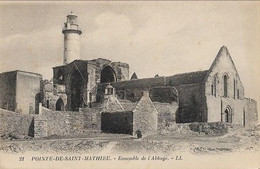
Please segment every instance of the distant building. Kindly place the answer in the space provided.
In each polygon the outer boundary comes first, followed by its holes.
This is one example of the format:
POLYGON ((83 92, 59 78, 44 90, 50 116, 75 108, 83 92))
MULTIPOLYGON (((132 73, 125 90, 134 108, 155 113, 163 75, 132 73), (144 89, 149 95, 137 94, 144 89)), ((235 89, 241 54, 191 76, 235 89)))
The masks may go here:
POLYGON ((25 114, 37 114, 38 112, 38 107, 41 100, 41 96, 40 92, 41 92, 40 84, 42 79, 42 75, 35 73, 16 70, 17 71, 5 72, 0 74, 0 108, 13 111, 19 112, 25 114))

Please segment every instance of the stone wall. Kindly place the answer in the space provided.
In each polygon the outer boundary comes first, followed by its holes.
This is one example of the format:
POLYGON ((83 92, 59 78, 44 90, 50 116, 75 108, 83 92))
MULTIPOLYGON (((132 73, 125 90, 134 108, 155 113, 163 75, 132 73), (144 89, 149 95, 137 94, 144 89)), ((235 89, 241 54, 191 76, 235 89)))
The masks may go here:
POLYGON ((42 110, 42 115, 38 115, 42 117, 40 118, 46 119, 47 123, 47 134, 48 136, 55 135, 75 135, 80 134, 84 132, 84 117, 82 112, 61 111, 52 111, 43 107, 42 110))
POLYGON ((11 133, 11 134, 19 136, 19 135, 28 136, 33 136, 33 127, 34 129, 33 122, 34 118, 33 115, 29 115, 21 114, 14 112, 2 109, 0 109, 0 135, 7 135, 11 133))
POLYGON ((160 102, 167 103, 178 102, 178 92, 175 87, 171 86, 160 86, 150 89, 149 94, 150 92, 150 97, 153 102, 160 102))
POLYGON ((176 116, 178 112, 178 107, 179 107, 177 103, 176 102, 170 103, 172 104, 167 103, 153 102, 154 106, 155 106, 157 111, 158 111, 158 129, 162 129, 172 124, 176 123, 176 116))
POLYGON ((204 96, 203 90, 203 86, 200 84, 189 84, 187 85, 182 85, 176 86, 177 91, 178 89, 179 97, 179 110, 178 114, 176 118, 176 121, 180 123, 195 122, 200 122, 204 121, 204 110, 205 100, 203 96, 204 96))
POLYGON ((47 137, 48 135, 47 119, 46 118, 39 115, 36 115, 34 119, 34 138, 38 138, 47 137))
POLYGON ((257 124, 258 120, 258 116, 256 104, 256 101, 252 99, 243 99, 245 100, 230 98, 217 97, 211 96, 207 96, 208 119, 208 122, 225 122, 225 110, 229 107, 231 111, 231 123, 233 124, 237 124, 247 126, 249 126, 257 124))
POLYGON ((217 98, 213 96, 209 96, 205 97, 207 98, 206 100, 207 104, 208 120, 206 121, 211 122, 220 122, 222 120, 221 113, 221 99, 219 98, 217 98))
POLYGON ((84 109, 80 109, 80 113, 81 112, 83 113, 84 125, 84 130, 93 130, 100 131, 101 129, 101 116, 102 108, 82 108, 84 109))
POLYGON ((6 109, 8 110, 15 111, 16 107, 16 102, 15 98, 16 94, 16 72, 12 71, 14 72, 10 72, 2 73, 0 75, 0 108, 6 109))

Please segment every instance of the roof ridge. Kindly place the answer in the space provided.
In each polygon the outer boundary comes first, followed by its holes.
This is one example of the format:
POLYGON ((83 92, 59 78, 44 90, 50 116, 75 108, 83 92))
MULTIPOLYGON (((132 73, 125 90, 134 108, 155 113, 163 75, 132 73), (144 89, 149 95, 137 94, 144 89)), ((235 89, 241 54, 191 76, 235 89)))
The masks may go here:
POLYGON ((180 73, 172 75, 170 76, 181 75, 182 75, 194 73, 200 73, 209 71, 209 69, 205 70, 197 71, 190 72, 180 73))

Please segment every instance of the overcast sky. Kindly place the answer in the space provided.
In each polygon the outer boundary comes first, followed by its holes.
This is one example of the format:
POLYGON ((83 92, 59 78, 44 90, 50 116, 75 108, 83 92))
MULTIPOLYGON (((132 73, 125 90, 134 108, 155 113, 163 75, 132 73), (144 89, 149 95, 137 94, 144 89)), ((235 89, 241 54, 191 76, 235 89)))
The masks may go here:
POLYGON ((146 77, 152 77, 157 74, 161 76, 165 75, 209 69, 209 68, 221 46, 226 45, 235 63, 245 88, 246 96, 257 99, 260 104, 260 10, 260 2, 197 2, 193 1, 185 2, 120 2, 54 2, 6 3, 0 2, 0 72, 9 71, 18 69, 40 73, 48 80, 52 77, 52 67, 62 65, 63 49, 63 35, 61 31, 67 15, 71 10, 78 15, 79 24, 83 32, 81 36, 81 59, 105 58, 114 61, 127 62, 130 66, 130 76, 134 71, 139 78, 146 77))

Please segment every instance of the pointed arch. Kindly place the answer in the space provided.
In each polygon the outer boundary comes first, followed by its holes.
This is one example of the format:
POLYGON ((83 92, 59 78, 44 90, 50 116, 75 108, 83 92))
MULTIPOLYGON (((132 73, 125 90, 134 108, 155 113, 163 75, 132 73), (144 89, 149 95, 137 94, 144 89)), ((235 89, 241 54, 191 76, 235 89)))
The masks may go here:
POLYGON ((102 69, 101 74, 100 82, 102 83, 106 83, 115 82, 118 80, 116 80, 116 76, 115 72, 112 68, 111 66, 106 66, 102 69))
POLYGON ((60 111, 64 110, 64 103, 62 99, 60 98, 59 98, 56 103, 56 111, 60 111))
POLYGON ((232 123, 232 110, 230 106, 227 106, 224 112, 225 116, 225 122, 230 123, 232 123))

